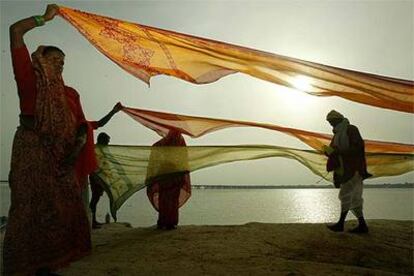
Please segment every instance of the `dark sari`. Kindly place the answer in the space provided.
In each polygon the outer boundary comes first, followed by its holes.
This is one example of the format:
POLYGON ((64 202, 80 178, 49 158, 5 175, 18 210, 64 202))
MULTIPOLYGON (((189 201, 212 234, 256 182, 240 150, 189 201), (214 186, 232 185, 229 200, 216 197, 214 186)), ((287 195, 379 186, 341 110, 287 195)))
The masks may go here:
POLYGON ((61 78, 57 78, 50 74, 50 66, 42 57, 42 46, 33 55, 33 65, 31 62, 26 48, 12 49, 14 71, 18 87, 23 121, 17 130, 14 138, 9 183, 11 191, 11 203, 8 222, 4 239, 3 258, 4 275, 31 275, 39 268, 47 267, 52 270, 59 268, 90 253, 91 247, 89 224, 81 198, 80 189, 73 165, 63 165, 64 158, 68 155, 75 142, 75 136, 78 125, 75 116, 68 105, 65 93, 66 89, 61 78), (21 105, 28 98, 34 99, 36 103, 26 110, 22 108, 29 105, 21 105), (33 125, 27 122, 33 119, 33 125))

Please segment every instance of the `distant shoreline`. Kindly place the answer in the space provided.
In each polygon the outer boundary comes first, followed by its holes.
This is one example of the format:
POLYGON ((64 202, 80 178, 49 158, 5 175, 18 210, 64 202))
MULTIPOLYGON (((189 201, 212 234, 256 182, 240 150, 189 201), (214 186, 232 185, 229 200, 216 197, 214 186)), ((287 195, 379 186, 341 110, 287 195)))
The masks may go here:
MULTIPOLYGON (((335 189, 334 185, 328 184, 323 185, 192 185, 192 188, 197 189, 335 189)), ((364 188, 414 188, 414 183, 399 183, 393 184, 385 183, 383 184, 364 184, 364 188)), ((7 185, 8 181, 0 181, 0 185, 7 185)))

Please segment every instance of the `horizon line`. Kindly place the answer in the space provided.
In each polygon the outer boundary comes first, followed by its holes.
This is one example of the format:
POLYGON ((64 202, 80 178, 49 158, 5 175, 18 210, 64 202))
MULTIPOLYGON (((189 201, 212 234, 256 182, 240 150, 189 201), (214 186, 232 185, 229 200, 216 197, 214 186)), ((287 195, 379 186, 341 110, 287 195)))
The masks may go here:
MULTIPOLYGON (((298 188, 303 188, 307 187, 312 188, 316 187, 319 188, 335 188, 332 183, 328 183, 330 184, 291 184, 269 185, 264 184, 256 185, 255 184, 249 185, 226 184, 217 185, 213 184, 214 185, 208 184, 194 184, 190 186, 195 187, 219 188, 223 187, 228 188, 226 187, 243 188, 287 188, 291 187, 298 188)), ((401 183, 391 183, 369 184, 364 184, 364 186, 369 186, 373 187, 376 186, 411 186, 414 188, 414 183, 408 182, 403 183, 399 182, 401 183)), ((0 183, 8 183, 8 181, 6 180, 0 180, 0 183)))

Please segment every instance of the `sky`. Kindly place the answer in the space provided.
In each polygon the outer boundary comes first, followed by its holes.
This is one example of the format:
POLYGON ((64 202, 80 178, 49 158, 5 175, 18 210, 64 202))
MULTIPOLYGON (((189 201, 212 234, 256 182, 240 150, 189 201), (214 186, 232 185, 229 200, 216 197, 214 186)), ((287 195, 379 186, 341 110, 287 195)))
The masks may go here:
MULTIPOLYGON (((333 66, 404 79, 414 80, 414 1, 191 1, 2 1, 0 2, 1 16, 1 104, 0 125, 1 139, 0 180, 7 180, 10 164, 11 150, 14 133, 18 123, 19 107, 16 87, 11 66, 8 31, 9 26, 20 19, 44 13, 47 4, 53 3, 119 19, 221 41, 278 54, 333 66)), ((31 53, 40 45, 56 45, 65 52, 66 58, 63 76, 66 84, 79 92, 86 117, 90 120, 98 120, 108 112, 116 102, 121 101, 125 106, 190 115, 267 123, 325 133, 331 133, 331 128, 325 120, 326 113, 333 109, 340 111, 359 128, 363 138, 414 144, 414 118, 411 114, 372 107, 336 97, 315 97, 238 73, 223 78, 215 83, 204 85, 196 85, 172 77, 162 76, 153 77, 149 86, 121 69, 99 52, 71 26, 59 16, 44 26, 36 28, 25 35, 25 42, 31 53)), ((320 179, 294 160, 271 158, 267 159, 231 163, 201 170, 191 174, 193 185, 313 185, 320 179)), ((308 149, 306 145, 292 137, 272 131, 253 128, 234 128, 215 132, 200 138, 186 138, 188 145, 224 145, 257 144, 273 145, 308 149)), ((107 125, 96 132, 105 131, 112 137, 111 144, 150 145, 160 139, 156 133, 138 124, 121 111, 107 125)), ((371 179, 365 183, 391 183, 414 182, 414 172, 400 176, 371 179)))

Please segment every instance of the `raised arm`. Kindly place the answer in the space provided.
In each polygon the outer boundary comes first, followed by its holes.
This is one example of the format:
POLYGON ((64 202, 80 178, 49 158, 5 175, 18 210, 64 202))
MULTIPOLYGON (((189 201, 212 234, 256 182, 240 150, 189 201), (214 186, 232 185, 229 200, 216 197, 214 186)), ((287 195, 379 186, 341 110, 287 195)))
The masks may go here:
POLYGON ((122 109, 122 107, 121 103, 118 102, 109 113, 102 118, 98 121, 97 120, 96 125, 99 129, 99 127, 103 127, 113 116, 115 114, 122 109))
POLYGON ((23 19, 11 25, 9 30, 10 38, 10 48, 18 48, 24 46, 24 41, 23 37, 25 33, 38 26, 44 25, 46 21, 52 20, 58 12, 58 6, 54 4, 49 4, 47 7, 45 12, 43 16, 38 15, 23 19))

